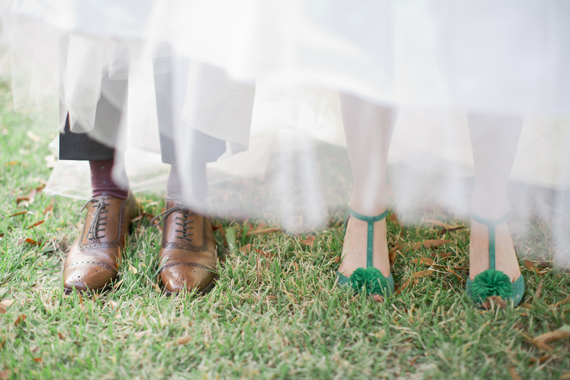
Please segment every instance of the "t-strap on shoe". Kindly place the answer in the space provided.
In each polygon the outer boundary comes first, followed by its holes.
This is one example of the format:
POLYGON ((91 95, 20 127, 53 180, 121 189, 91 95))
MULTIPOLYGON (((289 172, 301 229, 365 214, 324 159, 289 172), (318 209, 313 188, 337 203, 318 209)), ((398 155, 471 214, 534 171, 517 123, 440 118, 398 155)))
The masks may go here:
POLYGON ((377 216, 366 216, 358 213, 349 207, 349 214, 357 219, 368 223, 367 240, 367 261, 366 268, 357 268, 348 278, 338 271, 338 283, 342 286, 350 286, 355 292, 365 292, 368 294, 377 294, 385 296, 391 295, 394 291, 394 281, 392 275, 385 277, 380 270, 373 266, 374 223, 383 220, 388 214, 388 210, 377 216))

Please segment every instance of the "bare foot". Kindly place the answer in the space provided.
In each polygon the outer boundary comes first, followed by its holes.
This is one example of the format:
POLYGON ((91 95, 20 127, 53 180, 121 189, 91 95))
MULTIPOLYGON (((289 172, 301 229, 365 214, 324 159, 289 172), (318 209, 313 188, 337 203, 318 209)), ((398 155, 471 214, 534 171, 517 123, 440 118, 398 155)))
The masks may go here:
MULTIPOLYGON (((361 267, 366 268, 367 260, 367 243, 368 223, 350 216, 347 227, 342 254, 342 261, 338 271, 348 278, 356 268, 361 267)), ((390 267, 386 234, 386 218, 374 223, 374 236, 373 263, 375 267, 381 270, 382 274, 387 278, 390 274, 390 267)))
MULTIPOLYGON (((506 222, 496 226, 495 238, 496 244, 495 252, 496 262, 496 270, 500 270, 506 274, 514 281, 519 278, 521 274, 509 228, 506 222)), ((489 239, 488 226, 477 222, 471 218, 470 251, 470 279, 473 280, 475 276, 489 268, 489 239)))

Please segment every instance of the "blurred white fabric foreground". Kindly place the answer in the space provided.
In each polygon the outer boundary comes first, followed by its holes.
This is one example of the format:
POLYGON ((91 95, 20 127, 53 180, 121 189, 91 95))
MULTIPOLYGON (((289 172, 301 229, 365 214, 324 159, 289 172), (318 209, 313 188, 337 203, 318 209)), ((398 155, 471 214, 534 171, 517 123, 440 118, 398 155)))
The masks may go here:
MULTIPOLYGON (((240 178, 265 178, 270 157, 279 144, 279 137, 287 131, 309 143, 322 143, 345 148, 344 136, 337 91, 313 87, 301 86, 287 88, 258 82, 257 92, 249 151, 209 164, 208 169, 212 185, 240 178), (317 115, 323 108, 329 111, 317 115)), ((402 163, 429 178, 447 177, 468 178, 472 175, 472 156, 465 111, 409 106, 400 110, 390 151, 390 164, 402 163)), ((129 78, 129 92, 126 116, 129 133, 126 166, 133 191, 163 191, 169 166, 161 163, 151 61, 137 61, 131 63, 129 78)), ((567 120, 526 117, 512 176, 512 180, 543 187, 570 190, 569 176, 564 176, 565 145, 569 138, 570 125, 567 120)), ((46 191, 56 194, 86 199, 90 197, 89 167, 86 162, 58 161, 46 191)), ((458 199, 451 184, 438 198, 438 201, 465 212, 465 199, 458 199)), ((418 197, 417 188, 407 194, 404 186, 397 198, 408 204, 418 197)), ((294 148, 302 151, 306 147, 299 145, 294 148)))
MULTIPOLYGON (((159 46, 167 46, 169 54, 193 65, 208 64, 230 75, 233 80, 257 84, 249 150, 209 165, 210 193, 208 201, 212 215, 231 217, 276 217, 287 229, 322 227, 330 214, 346 208, 351 182, 340 117, 338 91, 348 92, 375 105, 400 107, 390 152, 392 204, 398 212, 434 202, 454 211, 466 212, 472 172, 471 146, 466 125, 466 113, 476 112, 525 117, 523 132, 511 178, 515 182, 553 191, 553 202, 545 203, 522 186, 515 186, 521 199, 513 211, 529 221, 530 210, 547 217, 556 209, 566 212, 568 205, 563 202, 570 180, 570 2, 563 0, 454 0, 351 1, 275 0, 175 0, 165 1, 143 0, 0 0, 11 46, 13 88, 17 99, 40 99, 51 94, 63 100, 63 112, 91 129, 97 100, 104 97, 113 103, 114 93, 101 90, 101 79, 129 79, 129 99, 124 116, 129 138, 125 163, 134 190, 159 189, 167 169, 159 161, 151 64, 165 57, 159 46), (58 72, 60 43, 65 47, 64 73, 58 72)), ((174 81, 173 102, 182 106, 182 121, 172 137, 184 145, 183 137, 200 103, 192 90, 200 85, 194 78, 174 81)), ((75 186, 66 173, 81 173, 59 162, 49 187, 51 191, 87 197, 86 181, 78 179, 75 186)), ((245 147, 249 134, 230 122, 219 128, 229 142, 237 136, 245 147)), ((191 160, 192 155, 185 151, 177 160, 181 165, 191 160)), ((175 79, 178 67, 167 68, 175 79)), ((100 141, 110 137, 92 132, 100 141)))

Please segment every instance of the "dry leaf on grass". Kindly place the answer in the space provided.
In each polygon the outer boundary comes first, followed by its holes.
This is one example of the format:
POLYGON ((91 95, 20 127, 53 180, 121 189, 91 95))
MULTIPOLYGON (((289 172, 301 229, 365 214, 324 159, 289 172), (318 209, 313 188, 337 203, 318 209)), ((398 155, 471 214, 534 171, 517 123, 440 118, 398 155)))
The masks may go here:
POLYGON ((539 275, 541 274, 540 271, 533 262, 529 261, 531 260, 524 259, 525 266, 530 270, 535 272, 535 273, 539 275))
POLYGON ((459 275, 452 269, 449 267, 444 268, 449 272, 453 274, 456 278, 462 282, 465 282, 465 279, 464 279, 459 275))
POLYGON ((4 237, 5 235, 5 233, 0 233, 0 239, 4 237))
POLYGON ((553 341, 570 338, 570 328, 569 326, 565 326, 555 331, 554 331, 543 334, 540 335, 534 338, 533 337, 534 341, 540 344, 546 344, 553 341))
POLYGON ((427 270, 419 271, 413 274, 413 278, 419 278, 426 277, 430 275, 436 271, 434 271, 429 269, 427 270))
POLYGON ((39 221, 28 227, 27 228, 27 229, 31 229, 36 227, 44 223, 45 221, 46 220, 43 220, 39 221))
POLYGON ((423 257, 419 258, 413 259, 413 263, 417 264, 421 264, 430 266, 434 264, 434 260, 430 258, 426 257, 423 257))
POLYGON ((26 214, 29 212, 27 211, 21 211, 10 215, 9 217, 13 217, 21 215, 26 214))
POLYGON ((422 247, 422 243, 418 242, 419 243, 414 243, 411 248, 412 250, 416 250, 422 247))
POLYGON ((28 318, 27 317, 27 316, 23 314, 20 314, 17 318, 14 323, 14 326, 18 326, 19 325, 28 318))
POLYGON ((250 252, 252 248, 252 244, 247 244, 247 245, 240 247, 239 251, 243 253, 248 253, 250 252))
POLYGON ((33 358, 34 361, 40 363, 42 362, 42 358, 38 358, 40 357, 36 358, 33 358))
POLYGON ((11 370, 2 370, 4 371, 0 371, 0 379, 3 380, 7 380, 9 379, 12 372, 11 370))
POLYGON ((409 286, 411 282, 411 279, 407 279, 395 292, 397 294, 399 294, 409 286))
POLYGON ((49 213, 53 213, 54 203, 54 198, 51 198, 50 202, 43 212, 43 214, 44 216, 49 213))
POLYGON ((64 340, 64 335, 60 332, 57 333, 57 334, 60 340, 64 340))
POLYGON ((433 239, 431 240, 426 240, 423 242, 423 246, 427 248, 440 246, 441 245, 447 244, 451 242, 451 240, 433 239))
POLYGON ((30 238, 26 238, 24 241, 29 244, 34 245, 39 245, 40 243, 41 242, 36 242, 36 241, 30 238))
POLYGON ((129 265, 129 269, 132 273, 136 275, 138 273, 137 269, 130 264, 129 265))
POLYGON ((391 249, 401 251, 408 247, 408 244, 404 243, 401 243, 391 249))
POLYGON ((521 380, 521 378, 516 371, 515 367, 513 366, 509 366, 508 369, 510 375, 513 380, 521 380))
POLYGON ((30 202, 29 203, 29 204, 33 203, 38 192, 38 189, 39 189, 40 193, 43 189, 43 187, 38 187, 40 188, 34 189, 32 189, 28 195, 26 201, 30 202))
POLYGON ((18 247, 19 246, 25 242, 26 243, 33 245, 40 245, 41 243, 42 242, 37 242, 34 240, 30 238, 19 238, 17 242, 18 247))
POLYGON ((7 299, 0 302, 0 314, 4 314, 6 313, 6 309, 15 301, 13 300, 7 299))
POLYGON ((548 360, 552 358, 552 356, 548 354, 546 354, 544 355, 537 359, 538 358, 530 358, 529 360, 529 364, 534 365, 532 364, 537 364, 541 365, 545 363, 548 360))
POLYGON ((522 334, 527 340, 536 346, 540 349, 546 351, 552 351, 553 349, 552 347, 545 343, 538 341, 537 341, 533 338, 525 334, 522 334))
POLYGON ((26 196, 21 196, 23 197, 17 197, 16 200, 16 204, 18 204, 18 205, 22 202, 26 201, 30 201, 30 198, 26 196))
POLYGON ((460 227, 447 228, 443 228, 443 229, 439 231, 438 235, 442 235, 447 233, 449 232, 453 232, 461 230, 466 228, 463 226, 458 226, 460 227))
POLYGON ((300 241, 301 244, 306 245, 311 247, 314 245, 316 238, 314 235, 310 235, 312 236, 309 236, 305 239, 303 240, 302 238, 300 241))
POLYGON ((565 304, 568 303, 570 303, 570 296, 565 299, 556 303, 551 305, 549 308, 551 308, 551 309, 565 304))
POLYGON ((187 343, 191 341, 191 337, 185 336, 187 337, 182 337, 177 339, 176 342, 177 345, 182 345, 187 343))
POLYGON ((118 306, 118 303, 114 301, 109 301, 108 303, 112 310, 116 310, 118 306))
POLYGON ((213 231, 215 231, 219 230, 221 235, 222 235, 222 239, 225 247, 228 247, 228 243, 226 235, 224 228, 220 225, 214 225, 213 227, 213 231))

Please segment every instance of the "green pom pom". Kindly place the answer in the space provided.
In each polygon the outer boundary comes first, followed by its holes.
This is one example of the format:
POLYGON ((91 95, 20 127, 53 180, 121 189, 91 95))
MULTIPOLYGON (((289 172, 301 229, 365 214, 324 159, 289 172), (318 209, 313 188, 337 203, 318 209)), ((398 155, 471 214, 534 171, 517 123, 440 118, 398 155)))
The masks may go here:
POLYGON ((494 296, 499 296, 506 301, 513 293, 513 287, 510 278, 503 272, 495 270, 486 270, 475 277, 471 285, 471 291, 473 299, 480 301, 484 301, 487 297, 494 296))
POLYGON ((379 269, 372 267, 364 268, 360 267, 355 270, 350 277, 350 286, 357 292, 364 291, 368 294, 378 294, 382 295, 387 293, 389 288, 388 282, 379 269))

